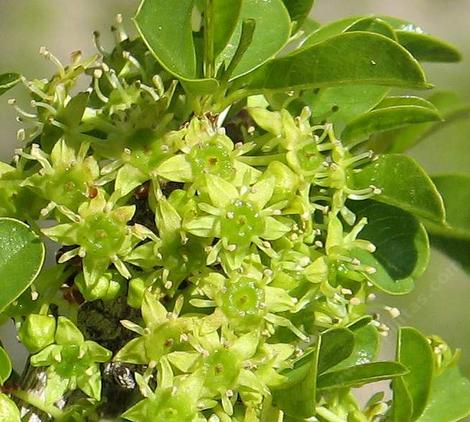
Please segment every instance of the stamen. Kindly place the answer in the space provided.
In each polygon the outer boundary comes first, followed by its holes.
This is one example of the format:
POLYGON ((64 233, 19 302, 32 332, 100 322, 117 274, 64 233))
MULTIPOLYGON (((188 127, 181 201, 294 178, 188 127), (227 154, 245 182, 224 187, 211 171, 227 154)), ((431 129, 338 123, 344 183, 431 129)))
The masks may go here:
POLYGON ((46 47, 42 46, 39 51, 40 54, 50 61, 58 68, 60 76, 63 78, 65 77, 65 70, 63 65, 62 64, 46 47))
POLYGON ((108 54, 104 49, 101 44, 100 36, 100 32, 98 31, 94 31, 93 34, 93 40, 95 47, 98 51, 100 53, 104 56, 107 56, 108 54))
POLYGON ((103 94, 99 85, 99 80, 102 76, 104 72, 100 69, 96 69, 94 72, 94 87, 96 94, 101 101, 105 103, 108 103, 109 99, 103 94))
POLYGON ((40 102, 33 100, 31 101, 31 105, 33 108, 37 108, 40 107, 45 109, 49 111, 53 114, 57 114, 57 110, 52 106, 51 105, 44 102, 40 102))

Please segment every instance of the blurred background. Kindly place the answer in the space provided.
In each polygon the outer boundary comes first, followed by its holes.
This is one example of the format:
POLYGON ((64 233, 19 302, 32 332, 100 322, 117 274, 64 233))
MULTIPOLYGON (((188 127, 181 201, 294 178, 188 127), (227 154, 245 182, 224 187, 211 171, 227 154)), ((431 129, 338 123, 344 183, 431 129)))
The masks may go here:
MULTIPOLYGON (((15 71, 23 74, 29 78, 49 77, 54 70, 51 65, 38 54, 39 47, 44 45, 64 62, 68 62, 70 53, 80 49, 86 56, 95 53, 92 41, 92 31, 98 29, 102 33, 104 46, 111 45, 111 36, 108 30, 116 13, 122 13, 131 31, 132 25, 129 20, 137 7, 139 0, 0 0, 0 72, 15 71)), ((426 65, 430 81, 442 90, 455 90, 464 98, 470 100, 470 0, 317 0, 311 17, 323 23, 350 15, 385 14, 404 18, 421 26, 425 31, 449 41, 459 48, 464 56, 463 62, 458 64, 438 64, 426 65)), ((462 367, 466 375, 470 375, 470 277, 438 251, 433 251, 430 267, 417 284, 416 290, 408 297, 387 299, 387 303, 399 307, 403 315, 398 320, 399 324, 417 326, 427 334, 437 334, 443 337, 454 347, 463 348, 462 367)), ((470 119, 444 129, 413 149, 411 153, 431 174, 456 173, 470 173, 470 119)), ((17 125, 14 111, 7 104, 7 96, 0 99, 0 160, 9 160, 15 147, 17 125)), ((27 97, 20 86, 8 94, 26 103, 27 97)), ((394 346, 394 338, 388 338, 385 347, 390 352, 394 346)))

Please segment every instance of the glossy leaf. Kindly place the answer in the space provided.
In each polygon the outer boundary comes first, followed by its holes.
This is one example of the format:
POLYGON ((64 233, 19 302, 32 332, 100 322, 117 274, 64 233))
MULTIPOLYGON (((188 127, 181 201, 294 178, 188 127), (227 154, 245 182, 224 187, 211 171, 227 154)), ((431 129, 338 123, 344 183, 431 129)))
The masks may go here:
POLYGON ((420 61, 431 62, 459 62, 462 58, 460 52, 454 47, 443 41, 430 35, 421 33, 399 30, 394 32, 396 33, 399 43, 412 53, 414 57, 420 61))
POLYGON ((470 240, 465 240, 430 234, 431 245, 438 249, 460 264, 463 269, 470 275, 470 240))
POLYGON ((411 422, 412 418, 413 408, 413 404, 412 399, 404 381, 402 377, 396 377, 392 382, 393 399, 392 404, 390 417, 393 422, 411 422))
POLYGON ((420 27, 408 21, 393 17, 383 16, 380 18, 389 23, 395 30, 399 42, 413 54, 419 61, 456 62, 461 59, 461 55, 457 49, 444 41, 429 35, 420 27))
POLYGON ((365 384, 392 378, 406 374, 407 370, 404 366, 396 362, 375 362, 351 367, 330 372, 320 375, 317 381, 317 389, 324 389, 341 388, 352 387, 358 387, 365 384))
POLYGON ((43 244, 35 233, 33 233, 27 225, 17 220, 9 218, 0 218, 0 313, 7 306, 19 297, 32 283, 37 276, 44 262, 45 250, 43 244))
POLYGON ((232 74, 232 78, 238 77, 260 66, 280 51, 287 42, 289 38, 290 30, 290 18, 282 0, 268 0, 260 2, 259 0, 244 0, 242 6, 239 22, 227 46, 217 59, 217 67, 224 63, 227 67, 234 56, 241 37, 242 25, 242 21, 254 20, 256 25, 252 41, 232 74))
POLYGON ((316 395, 317 367, 319 359, 319 352, 321 348, 321 336, 315 350, 301 359, 298 366, 296 365, 293 370, 287 371, 287 376, 296 380, 295 383, 288 382, 287 387, 282 389, 273 391, 273 403, 283 411, 287 415, 299 418, 308 418, 314 416, 316 404, 316 395))
POLYGON ((407 212, 395 207, 374 201, 352 201, 348 204, 359 219, 366 217, 368 222, 358 237, 371 241, 376 246, 374 257, 394 280, 398 283, 409 277, 415 279, 421 276, 427 267, 429 261, 430 251, 427 234, 423 224, 407 212))
POLYGON ((242 0, 233 0, 229 1, 223 0, 213 0, 214 29, 215 27, 214 36, 214 53, 216 57, 225 48, 231 37, 237 25, 239 18, 242 5, 242 0))
POLYGON ((334 366, 334 370, 342 369, 353 366, 371 363, 377 356, 379 345, 379 337, 377 329, 369 324, 356 329, 352 328, 354 337, 354 347, 349 357, 334 366))
POLYGON ((412 407, 413 411, 411 420, 415 420, 420 416, 424 409, 428 400, 433 376, 433 352, 426 338, 420 332, 413 328, 408 327, 404 327, 399 329, 397 352, 397 360, 405 366, 410 372, 402 377, 407 390, 409 393, 413 403, 412 407))
POLYGON ((349 27, 355 23, 365 18, 359 17, 348 17, 340 20, 334 21, 328 24, 320 26, 317 30, 312 33, 304 42, 303 47, 311 46, 319 43, 344 32, 349 27))
POLYGON ((434 184, 425 172, 414 159, 400 154, 388 154, 380 157, 366 166, 359 172, 350 172, 351 188, 362 189, 372 185, 381 189, 381 193, 374 196, 375 200, 400 208, 417 216, 441 223, 445 218, 445 212, 442 199, 434 184))
POLYGON ((470 381, 461 375, 457 367, 450 367, 434 379, 432 384, 430 397, 423 414, 419 417, 418 422, 455 422, 463 420, 466 416, 470 416, 470 381))
POLYGON ((408 277, 398 280, 393 279, 384 267, 375 257, 375 256, 362 249, 355 248, 351 252, 351 256, 357 258, 362 264, 373 268, 376 272, 366 273, 365 275, 369 281, 379 289, 387 293, 394 295, 402 295, 410 293, 413 289, 415 284, 413 278, 408 277))
POLYGON ((318 363, 318 374, 321 374, 350 356, 354 346, 354 334, 349 329, 341 328, 336 329, 325 332, 322 336, 321 346, 318 363))
POLYGON ((435 184, 443 199, 446 212, 446 224, 442 225, 430 224, 430 228, 433 233, 446 236, 464 239, 470 239, 470 175, 445 175, 433 177, 433 181, 435 184))
POLYGON ((383 20, 379 18, 375 17, 366 17, 355 22, 346 28, 345 32, 361 31, 378 33, 383 35, 396 41, 397 38, 393 29, 390 24, 383 20))
POLYGON ((183 0, 176 2, 169 2, 165 0, 143 0, 134 19, 138 30, 147 46, 159 62, 167 71, 181 79, 185 89, 200 94, 213 92, 219 87, 216 79, 199 79, 196 63, 196 52, 193 39, 191 22, 193 7, 193 0, 183 0))
POLYGON ((375 137, 372 145, 373 149, 379 152, 404 152, 425 139, 442 128, 458 120, 470 117, 470 105, 462 101, 456 93, 442 92, 438 92, 427 98, 439 111, 443 120, 429 123, 419 124, 387 132, 375 137))
POLYGON ((19 74, 13 73, 3 73, 5 74, 0 74, 0 95, 4 94, 6 92, 10 89, 17 85, 21 80, 21 76, 19 74))
POLYGON ((191 18, 193 9, 193 0, 182 0, 175 2, 170 2, 163 0, 143 0, 135 17, 135 22, 142 37, 150 49, 162 65, 170 72, 176 75, 185 78, 196 78, 196 60, 194 44, 192 34, 191 18))
POLYGON ((356 140, 366 139, 371 135, 375 133, 403 127, 414 124, 437 121, 442 119, 437 109, 430 103, 418 97, 391 97, 390 99, 386 99, 373 110, 358 117, 349 123, 342 133, 342 140, 346 143, 356 140))
POLYGON ((312 109, 312 118, 316 121, 320 122, 325 120, 336 125, 341 124, 346 124, 357 116, 361 114, 369 111, 382 101, 389 91, 388 87, 369 85, 351 85, 349 86, 340 86, 316 90, 309 90, 304 93, 301 98, 312 109))
POLYGON ((295 27, 294 32, 303 25, 304 22, 307 18, 314 4, 314 0, 282 0, 287 9, 289 13, 291 21, 295 23, 295 27))
POLYGON ((0 385, 4 385, 3 384, 9 377, 11 373, 12 369, 11 362, 9 357, 6 351, 1 347, 0 348, 0 385))
POLYGON ((247 88, 255 91, 317 88, 351 84, 362 84, 418 88, 428 88, 423 71, 417 61, 403 48, 393 41, 381 35, 361 32, 351 32, 338 35, 313 46, 302 49, 282 58, 272 60, 251 74, 245 82, 247 88))

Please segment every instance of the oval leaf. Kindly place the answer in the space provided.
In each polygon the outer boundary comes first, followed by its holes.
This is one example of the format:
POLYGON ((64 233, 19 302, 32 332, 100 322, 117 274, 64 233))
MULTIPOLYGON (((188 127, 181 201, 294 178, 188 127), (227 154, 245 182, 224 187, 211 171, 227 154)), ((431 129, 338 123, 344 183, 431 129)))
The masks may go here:
POLYGON ((349 179, 354 189, 362 189, 372 185, 381 189, 381 194, 374 196, 375 200, 395 206, 411 213, 417 216, 441 223, 445 220, 445 213, 443 201, 434 184, 417 162, 411 158, 400 154, 387 154, 380 157, 363 168, 358 172, 350 172, 349 179))
POLYGON ((193 9, 193 0, 183 0, 175 2, 169 2, 165 0, 143 0, 134 19, 139 33, 149 49, 163 67, 169 72, 182 80, 183 85, 187 91, 201 94, 214 92, 218 87, 218 82, 214 79, 198 79, 196 61, 196 54, 192 32, 192 26, 191 22, 193 9))
POLYGON ((430 391, 434 365, 433 358, 433 353, 427 340, 420 332, 413 328, 408 327, 404 327, 399 330, 397 349, 397 360, 405 366, 409 371, 407 374, 402 377, 413 403, 412 407, 413 411, 411 420, 416 420, 422 413, 426 405, 430 391))
POLYGON ((396 41, 397 38, 393 29, 390 24, 383 20, 379 18, 373 17, 367 17, 357 21, 345 29, 346 32, 360 31, 371 32, 381 34, 396 41))
POLYGON ((377 362, 355 366, 326 373, 320 376, 317 381, 317 389, 324 389, 341 388, 352 387, 358 387, 365 384, 392 378, 406 374, 407 370, 404 366, 396 362, 377 362))
POLYGON ((446 225, 440 225, 430 224, 429 227, 432 232, 436 234, 463 239, 470 239, 470 175, 443 175, 434 177, 433 180, 443 199, 446 212, 446 225))
POLYGON ((308 37, 305 40, 302 46, 305 47, 311 46, 319 43, 339 34, 346 31, 346 29, 355 23, 360 21, 364 19, 364 17, 359 17, 349 17, 326 24, 321 26, 308 37))
POLYGON ((415 279, 423 274, 429 262, 430 252, 428 237, 423 225, 407 212, 395 207, 374 201, 352 201, 348 204, 359 220, 366 216, 368 223, 361 232, 359 237, 371 241, 376 247, 374 257, 394 280, 400 281, 408 277, 415 279))
POLYGON ((451 422, 460 421, 470 415, 470 381, 461 375, 458 368, 452 367, 447 369, 433 380, 430 397, 426 407, 418 422, 451 422))
POLYGON ((315 415, 316 402, 317 364, 318 366, 319 353, 321 346, 321 336, 317 345, 313 352, 305 355, 299 360, 299 365, 294 365, 294 369, 290 370, 283 374, 289 378, 290 372, 297 382, 293 383, 288 381, 286 388, 273 391, 273 403, 278 407, 287 415, 299 418, 309 418, 315 415))
POLYGON ((339 365, 334 366, 334 370, 342 369, 353 366, 371 363, 377 356, 379 345, 379 335, 377 329, 372 325, 369 324, 353 330, 354 338, 354 347, 349 357, 338 364, 339 365))
POLYGON ((9 357, 6 351, 1 347, 0 348, 0 385, 4 385, 3 384, 9 377, 11 373, 12 369, 11 362, 9 357))
POLYGON ((261 2, 258 0, 245 0, 243 3, 238 24, 227 46, 217 59, 218 67, 224 62, 227 67, 234 56, 241 37, 243 21, 254 20, 256 25, 251 43, 232 73, 232 79, 240 76, 251 71, 264 63, 280 51, 287 42, 289 38, 291 25, 288 13, 282 1, 283 0, 265 0, 261 2))
POLYGON ((392 403, 391 412, 391 420, 394 422, 411 422, 412 418, 413 408, 413 404, 412 399, 408 391, 405 383, 402 377, 396 377, 392 382, 393 399, 392 403))
POLYGON ((290 15, 291 21, 295 22, 295 28, 293 32, 295 32, 302 26, 304 22, 307 18, 314 4, 314 0, 282 0, 287 9, 290 15))
POLYGON ((399 30, 395 31, 399 43, 405 47, 414 57, 420 61, 427 62, 459 62, 462 58, 460 52, 454 47, 443 41, 430 35, 414 32, 399 30))
POLYGON ((32 283, 39 273, 44 261, 45 253, 45 249, 43 244, 35 233, 33 233, 27 225, 17 220, 9 218, 0 218, 0 313, 7 306, 19 297, 32 283))
POLYGON ((360 116, 348 124, 342 133, 342 140, 346 143, 357 140, 366 139, 373 134, 376 133, 404 127, 409 125, 442 120, 437 110, 425 107, 414 105, 396 105, 389 107, 381 107, 373 110, 360 116))
POLYGON ((174 2, 170 2, 166 0, 143 0, 138 10, 135 18, 135 22, 140 33, 143 39, 159 61, 169 72, 187 78, 196 78, 196 60, 191 21, 194 0, 181 0, 174 2))
POLYGON ((312 118, 318 122, 325 120, 336 125, 341 124, 346 124, 362 113, 368 112, 380 103, 388 93, 390 89, 386 87, 370 85, 352 85, 348 86, 340 86, 317 90, 309 90, 304 93, 301 98, 312 109, 312 118))
POLYGON ((318 374, 321 374, 350 356, 354 347, 354 335, 349 329, 341 328, 326 331, 322 336, 318 365, 318 374))
POLYGON ((351 256, 358 259, 362 265, 366 265, 375 269, 375 273, 366 273, 365 275, 369 281, 379 289, 387 293, 394 295, 402 295, 410 293, 413 289, 415 284, 413 278, 409 277, 398 280, 393 279, 379 261, 370 253, 362 249, 355 248, 351 252, 351 256))
POLYGON ((338 35, 313 46, 301 49, 285 57, 273 60, 256 70, 245 82, 249 89, 256 90, 271 90, 304 89, 315 87, 325 87, 350 84, 362 84, 418 88, 428 88, 423 70, 411 54, 397 43, 382 35, 370 33, 356 32, 351 32, 338 35))
POLYGON ((242 4, 242 0, 233 0, 229 1, 223 0, 213 0, 214 30, 214 54, 216 56, 225 48, 231 37, 237 25, 240 14, 242 4))
POLYGON ((6 92, 10 89, 17 85, 21 80, 21 76, 19 74, 15 73, 3 73, 5 74, 0 74, 0 95, 4 94, 6 92))

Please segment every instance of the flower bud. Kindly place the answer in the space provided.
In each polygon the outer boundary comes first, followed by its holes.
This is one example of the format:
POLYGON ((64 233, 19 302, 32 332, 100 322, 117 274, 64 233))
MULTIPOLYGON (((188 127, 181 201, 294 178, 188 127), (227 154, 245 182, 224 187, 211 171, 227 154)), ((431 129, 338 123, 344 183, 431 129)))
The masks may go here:
POLYGON ((41 350, 50 344, 54 342, 54 338, 56 327, 56 321, 54 317, 46 315, 31 314, 27 316, 24 322, 23 322, 19 331, 19 336, 20 340, 31 353, 35 353, 41 350))

